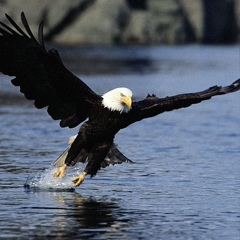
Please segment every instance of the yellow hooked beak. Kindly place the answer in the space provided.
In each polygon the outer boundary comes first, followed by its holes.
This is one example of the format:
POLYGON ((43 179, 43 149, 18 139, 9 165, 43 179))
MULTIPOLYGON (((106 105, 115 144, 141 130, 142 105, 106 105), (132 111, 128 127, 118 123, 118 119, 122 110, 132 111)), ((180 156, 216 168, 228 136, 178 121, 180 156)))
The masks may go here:
POLYGON ((129 96, 123 96, 122 95, 121 100, 128 108, 131 108, 132 104, 132 98, 129 96))

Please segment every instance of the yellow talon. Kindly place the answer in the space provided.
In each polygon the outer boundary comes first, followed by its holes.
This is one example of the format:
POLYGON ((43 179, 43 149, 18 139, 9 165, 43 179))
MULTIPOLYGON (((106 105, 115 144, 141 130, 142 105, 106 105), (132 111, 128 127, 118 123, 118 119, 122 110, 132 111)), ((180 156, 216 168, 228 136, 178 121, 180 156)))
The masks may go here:
POLYGON ((59 167, 59 168, 54 174, 55 178, 56 177, 62 178, 66 170, 67 166, 65 163, 63 166, 59 167))
POLYGON ((77 187, 82 184, 83 180, 84 182, 85 177, 87 174, 88 173, 84 172, 82 174, 72 180, 75 184, 74 186, 77 187))

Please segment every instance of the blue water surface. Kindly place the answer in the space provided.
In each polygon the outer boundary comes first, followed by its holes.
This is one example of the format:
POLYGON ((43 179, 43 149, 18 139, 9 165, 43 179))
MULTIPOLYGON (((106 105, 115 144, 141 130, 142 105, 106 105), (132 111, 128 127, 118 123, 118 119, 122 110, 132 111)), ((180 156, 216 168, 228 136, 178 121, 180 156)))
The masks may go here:
MULTIPOLYGON (((33 103, 24 99, 17 88, 11 85, 10 78, 0 74, 0 191, 0 239, 93 239, 228 239, 235 240, 240 239, 240 92, 218 97, 189 108, 166 113, 156 117, 139 122, 119 132, 115 140, 120 150, 135 163, 126 163, 101 170, 94 179, 87 178, 79 188, 74 189, 70 180, 84 169, 84 165, 79 164, 68 170, 67 175, 58 183, 52 176, 54 169, 51 164, 67 146, 68 137, 77 133, 78 129, 61 129, 56 121, 51 120, 45 110, 35 110, 33 103), (23 187, 27 182, 30 188, 23 187)), ((228 85, 240 77, 240 53, 238 46, 179 46, 175 47, 82 48, 74 47, 61 47, 60 52, 67 66, 86 82, 94 91, 101 94, 116 87, 125 86, 133 91, 135 100, 143 99, 149 92, 161 97, 169 96, 181 93, 200 91, 214 85, 228 85)))

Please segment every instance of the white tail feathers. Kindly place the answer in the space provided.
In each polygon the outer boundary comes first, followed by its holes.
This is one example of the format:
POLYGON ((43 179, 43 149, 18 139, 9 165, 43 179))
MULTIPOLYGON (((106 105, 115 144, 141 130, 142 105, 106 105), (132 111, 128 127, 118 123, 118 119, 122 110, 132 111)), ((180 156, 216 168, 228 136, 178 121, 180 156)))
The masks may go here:
POLYGON ((69 138, 68 144, 71 145, 74 141, 76 138, 78 134, 75 135, 70 137, 69 138))
MULTIPOLYGON (((120 164, 123 162, 132 162, 131 160, 126 157, 117 149, 117 145, 113 143, 109 150, 109 151, 103 162, 101 164, 101 168, 104 168, 110 165, 120 164)), ((69 138, 69 143, 68 141, 69 146, 66 149, 58 158, 53 164, 54 166, 59 167, 60 167, 65 164, 65 162, 67 155, 72 143, 73 143, 77 136, 78 135, 76 135, 69 138)), ((71 164, 72 166, 76 164, 78 162, 83 162, 83 163, 90 160, 92 156, 92 154, 88 152, 86 152, 83 148, 77 157, 71 164)))
POLYGON ((77 136, 78 135, 75 135, 70 137, 68 142, 69 146, 66 149, 58 158, 53 164, 53 165, 57 167, 62 167, 60 166, 64 165, 67 155, 72 143, 73 143, 77 136))

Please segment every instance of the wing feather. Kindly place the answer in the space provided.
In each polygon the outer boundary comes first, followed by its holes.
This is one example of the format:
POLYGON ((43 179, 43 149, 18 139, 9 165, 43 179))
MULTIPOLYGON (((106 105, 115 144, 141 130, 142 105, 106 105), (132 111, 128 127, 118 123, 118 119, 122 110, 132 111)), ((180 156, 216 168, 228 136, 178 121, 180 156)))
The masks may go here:
MULTIPOLYGON (((5 24, 6 23, 0 22, 0 26, 1 25, 6 29, 10 32, 8 33, 17 34, 16 31, 15 31, 5 24)), ((5 31, 5 30, 1 28, 0 30, 0 34, 1 32, 3 36, 3 34, 7 35, 7 31, 5 31)), ((25 34, 24 31, 23 34, 25 34)))
POLYGON ((39 26, 38 33, 38 38, 40 45, 44 48, 45 48, 44 44, 43 29, 44 24, 42 21, 39 26))
MULTIPOLYGON (((21 19, 25 29, 29 35, 31 39, 35 40, 37 43, 37 41, 32 32, 30 28, 24 13, 22 11, 21 15, 21 19)), ((12 19, 11 23, 14 24, 14 22, 12 19)), ((13 26, 17 27, 15 26, 19 27, 16 25, 17 24, 13 25, 13 26)), ((10 16, 8 19, 11 20, 10 16)))
POLYGON ((214 96, 219 95, 225 94, 236 91, 240 90, 240 78, 229 86, 224 87, 218 86, 214 86, 206 90, 200 92, 184 94, 181 94, 174 96, 162 98, 159 98, 154 95, 148 95, 143 101, 134 102, 131 111, 125 115, 124 126, 125 127, 137 121, 147 118, 155 116, 164 112, 175 110, 180 108, 184 108, 188 107, 193 104, 196 104, 209 99, 214 96))
POLYGON ((38 108, 48 107, 48 114, 55 120, 61 120, 62 122, 61 127, 71 127, 75 126, 87 118, 92 108, 101 98, 101 97, 93 92, 88 86, 72 73, 64 66, 60 57, 57 51, 53 49, 47 51, 44 46, 43 35, 43 23, 40 23, 38 33, 38 42, 35 38, 31 30, 23 12, 21 16, 22 23, 26 32, 19 27, 10 16, 6 15, 6 17, 12 26, 12 28, 1 22, 0 23, 0 71, 10 76, 16 76, 12 81, 13 85, 20 86, 20 90, 28 100, 34 100, 34 104, 38 108))

